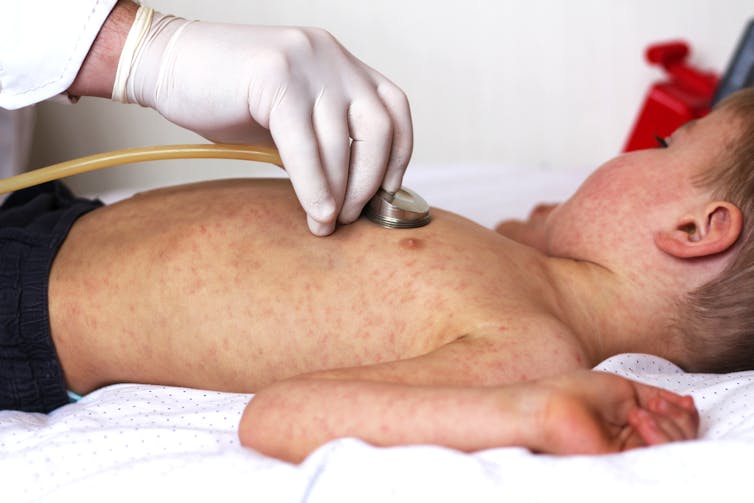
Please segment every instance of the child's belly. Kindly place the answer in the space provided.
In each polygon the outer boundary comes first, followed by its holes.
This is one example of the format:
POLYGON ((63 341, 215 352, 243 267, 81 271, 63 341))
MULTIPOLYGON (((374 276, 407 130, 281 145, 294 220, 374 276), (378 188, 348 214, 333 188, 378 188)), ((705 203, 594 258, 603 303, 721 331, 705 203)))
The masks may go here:
POLYGON ((404 359, 424 354, 482 326, 500 321, 527 302, 525 271, 519 256, 514 262, 503 256, 506 241, 493 232, 454 215, 435 209, 431 225, 413 230, 386 230, 364 219, 338 229, 330 238, 313 237, 307 230, 304 216, 287 181, 245 180, 194 185, 151 192, 89 214, 77 223, 55 262, 51 284, 51 313, 54 335, 67 342, 73 334, 96 350, 94 366, 116 371, 106 380, 161 382, 250 392, 269 382, 302 372, 404 359), (103 330, 110 334, 103 342, 97 332, 103 330))

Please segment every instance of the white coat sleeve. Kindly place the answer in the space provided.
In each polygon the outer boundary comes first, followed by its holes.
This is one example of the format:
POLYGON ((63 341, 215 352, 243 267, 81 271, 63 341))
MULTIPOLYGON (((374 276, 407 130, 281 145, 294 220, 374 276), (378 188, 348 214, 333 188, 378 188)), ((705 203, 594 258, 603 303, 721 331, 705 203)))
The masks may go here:
POLYGON ((0 0, 1 13, 0 20, 0 108, 15 109, 36 103, 57 95, 70 87, 99 31, 117 0, 0 0))

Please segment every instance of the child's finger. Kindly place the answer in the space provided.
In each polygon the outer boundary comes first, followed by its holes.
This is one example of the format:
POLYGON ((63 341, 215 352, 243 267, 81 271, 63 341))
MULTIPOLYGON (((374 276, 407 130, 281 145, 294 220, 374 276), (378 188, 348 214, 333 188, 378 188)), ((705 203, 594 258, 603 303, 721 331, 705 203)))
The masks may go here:
POLYGON ((663 416, 669 420, 682 431, 684 439, 689 439, 696 438, 698 433, 699 421, 699 415, 695 408, 687 409, 685 405, 680 405, 675 401, 666 400, 663 396, 659 396, 649 401, 648 407, 651 411, 663 416))
POLYGON ((644 409, 636 408, 629 413, 628 419, 629 423, 637 432, 647 446, 659 445, 683 439, 679 430, 674 430, 669 421, 644 409), (660 424, 663 420, 668 422, 663 425, 660 424))
POLYGON ((638 434, 640 438, 644 441, 646 446, 653 445, 657 445, 668 441, 665 433, 661 431, 651 414, 646 410, 639 408, 633 408, 628 415, 628 421, 631 426, 638 434))
POLYGON ((697 410, 695 406, 693 398, 689 395, 679 395, 664 389, 659 389, 659 393, 661 397, 670 402, 674 404, 698 415, 697 410))
POLYGON ((648 445, 647 443, 638 432, 635 427, 632 426, 631 428, 627 429, 626 434, 618 442, 621 447, 620 448, 621 451, 633 449, 641 447, 645 447, 648 445))
POLYGON ((699 417, 692 397, 688 395, 680 395, 664 389, 637 383, 636 390, 640 407, 647 408, 648 403, 658 397, 663 399, 680 407, 689 413, 693 421, 698 425, 699 417))
POLYGON ((693 437, 688 434, 687 431, 682 428, 680 424, 673 419, 665 415, 649 410, 653 415, 655 422, 671 441, 680 441, 687 440, 693 437))

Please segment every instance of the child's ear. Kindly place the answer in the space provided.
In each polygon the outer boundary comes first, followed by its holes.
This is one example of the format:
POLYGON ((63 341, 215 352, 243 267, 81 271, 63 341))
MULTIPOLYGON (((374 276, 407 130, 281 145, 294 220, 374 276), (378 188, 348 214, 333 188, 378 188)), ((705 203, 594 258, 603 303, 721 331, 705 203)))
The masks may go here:
POLYGON ((678 220, 673 230, 668 231, 664 230, 656 233, 654 240, 657 247, 664 252, 677 258, 700 258, 724 252, 736 242, 741 233, 743 218, 740 209, 731 203, 723 201, 717 201, 707 205, 696 214, 687 216, 678 220))

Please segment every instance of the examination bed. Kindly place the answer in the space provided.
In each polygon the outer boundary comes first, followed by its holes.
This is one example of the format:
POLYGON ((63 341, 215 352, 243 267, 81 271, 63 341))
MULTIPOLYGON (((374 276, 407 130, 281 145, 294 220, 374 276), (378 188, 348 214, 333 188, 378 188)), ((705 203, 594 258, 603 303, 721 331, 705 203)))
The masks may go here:
MULTIPOLYGON (((146 501, 259 501, 263 502, 406 501, 658 501, 662 498, 725 501, 751 494, 749 460, 754 452, 754 371, 723 375, 687 374, 663 359, 644 355, 620 355, 603 362, 598 368, 693 396, 702 416, 700 440, 606 456, 556 457, 532 454, 521 448, 502 448, 467 454, 433 446, 375 448, 355 439, 336 440, 315 451, 302 465, 289 465, 240 447, 235 430, 249 395, 132 384, 110 385, 48 415, 0 411, 0 500, 5 501, 133 501, 139 498, 146 501)), ((523 169, 511 165, 414 165, 405 181, 433 205, 456 211, 490 227, 504 217, 523 217, 536 202, 565 199, 588 173, 588 169, 523 169)), ((113 201, 123 194, 105 194, 104 199, 113 201)))

